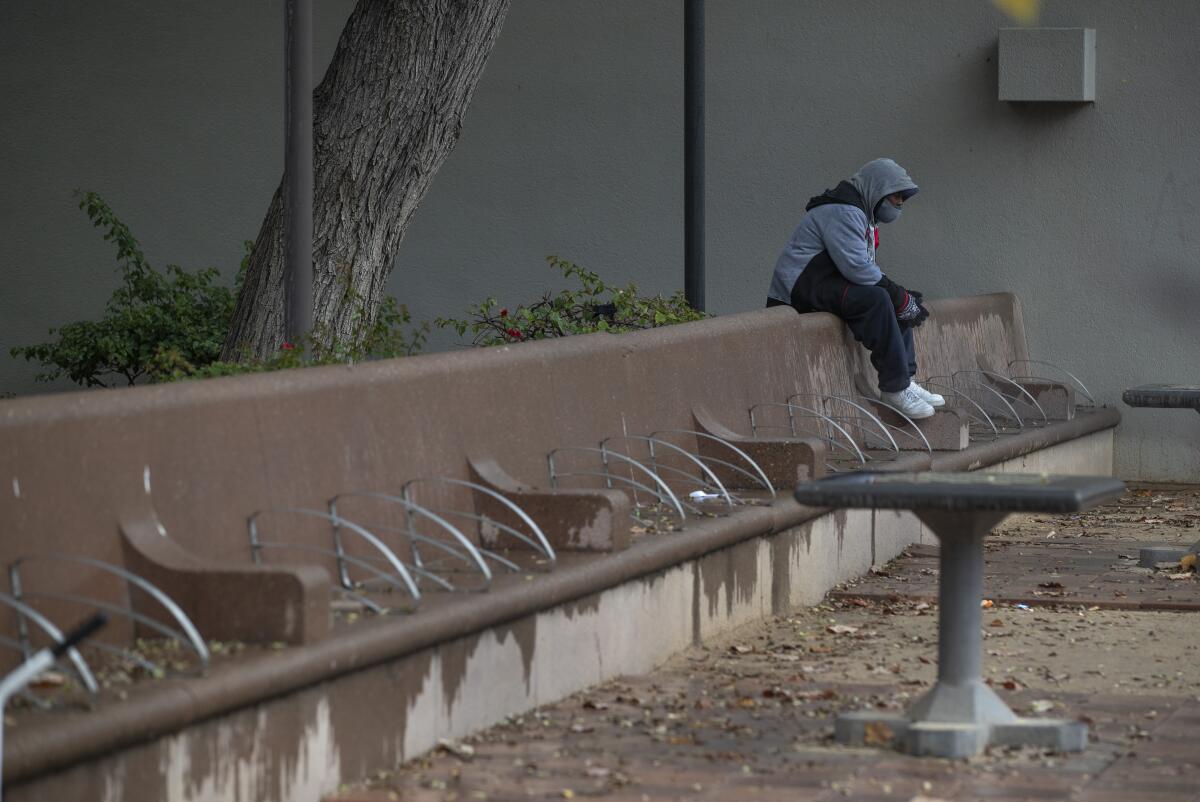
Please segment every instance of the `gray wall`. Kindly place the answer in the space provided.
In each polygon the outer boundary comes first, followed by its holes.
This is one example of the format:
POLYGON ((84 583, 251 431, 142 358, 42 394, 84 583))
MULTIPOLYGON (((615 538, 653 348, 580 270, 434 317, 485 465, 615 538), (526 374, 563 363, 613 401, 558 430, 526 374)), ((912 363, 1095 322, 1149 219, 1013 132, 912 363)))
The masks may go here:
MULTIPOLYGON (((1033 354, 1071 367, 1107 404, 1118 404, 1122 388, 1147 381, 1196 381, 1200 284, 1193 255, 1200 162, 1197 155, 1200 4, 1191 1, 1045 0, 1041 25, 1097 28, 1097 102, 1083 105, 1014 104, 997 101, 996 29, 1009 24, 986 0, 708 1, 708 297, 711 310, 723 314, 761 306, 775 257, 808 199, 877 154, 899 159, 923 188, 898 224, 884 229, 880 261, 895 278, 936 297, 1010 289, 1022 298, 1033 354)), ((253 237, 281 168, 278 3, 156 4, 121 1, 101 12, 81 3, 59 3, 60 10, 8 9, 0 37, 0 93, 7 111, 0 123, 0 154, 9 176, 0 195, 9 292, 0 299, 0 346, 33 341, 51 324, 96 314, 113 283, 110 257, 70 202, 72 187, 96 189, 108 197, 141 237, 152 258, 235 269, 242 239, 253 237)), ((421 318, 453 313, 491 293, 511 305, 559 285, 542 259, 553 252, 658 293, 682 286, 682 1, 515 0, 460 140, 427 197, 397 258, 391 290, 421 318)), ((1126 409, 1116 449, 1121 475, 1192 480, 1200 476, 1200 420, 1193 413, 1126 409)), ((322 0, 319 56, 326 58, 351 2, 322 0)), ((0 390, 33 391, 32 367, 0 358, 0 390)))

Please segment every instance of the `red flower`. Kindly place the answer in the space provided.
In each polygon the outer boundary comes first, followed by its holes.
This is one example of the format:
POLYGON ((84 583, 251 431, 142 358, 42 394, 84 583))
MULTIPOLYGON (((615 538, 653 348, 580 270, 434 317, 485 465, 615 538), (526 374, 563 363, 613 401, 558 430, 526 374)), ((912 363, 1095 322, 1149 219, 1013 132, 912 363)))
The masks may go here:
POLYGON ((506 329, 506 332, 509 336, 519 340, 523 338, 522 332, 518 329, 510 327, 511 328, 506 329))
POLYGON ((289 351, 294 349, 294 345, 289 342, 284 342, 281 347, 281 350, 287 350, 289 351))
POLYGON ((508 316, 508 312, 507 308, 502 308, 499 313, 500 317, 504 318, 508 316))

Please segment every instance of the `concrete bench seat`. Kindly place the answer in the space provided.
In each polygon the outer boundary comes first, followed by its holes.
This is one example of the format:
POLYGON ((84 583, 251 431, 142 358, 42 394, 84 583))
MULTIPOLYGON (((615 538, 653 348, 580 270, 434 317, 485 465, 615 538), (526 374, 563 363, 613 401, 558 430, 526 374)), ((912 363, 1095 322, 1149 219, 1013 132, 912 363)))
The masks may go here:
MULTIPOLYGON (((753 438, 747 410, 801 393, 840 394, 873 377, 866 354, 831 315, 799 315, 783 307, 625 335, 596 335, 360 365, 0 402, 0 462, 13 487, 0 501, 0 560, 40 551, 75 553, 161 572, 163 584, 213 589, 179 601, 212 631, 235 631, 298 644, 215 667, 208 677, 170 679, 134 689, 125 701, 105 696, 96 711, 21 712, 6 744, 5 787, 10 798, 88 798, 106 782, 107 799, 234 799, 239 792, 255 798, 313 799, 343 781, 418 755, 442 738, 458 736, 621 673, 647 670, 681 649, 749 620, 817 601, 836 583, 861 574, 928 535, 912 515, 887 511, 824 512, 791 500, 787 484, 816 469, 821 445, 803 437, 753 438), (427 475, 479 481, 526 500, 560 552, 553 571, 498 575, 488 593, 426 595, 418 613, 328 624, 329 577, 311 567, 251 567, 246 542, 246 516, 266 508, 324 508, 329 498, 350 490, 396 490, 407 480, 427 475), (602 486, 551 489, 545 455, 556 448, 593 445, 608 437, 664 430, 710 431, 758 449, 781 491, 774 500, 685 521, 681 531, 631 537, 627 494, 602 486), (256 571, 276 584, 291 591, 253 592, 256 571), (169 555, 152 545, 164 531, 172 547, 169 555), (229 599, 231 587, 249 588, 244 599, 229 599), (276 637, 288 625, 296 637, 276 637)), ((904 451, 889 456, 888 468, 1110 474, 1116 410, 1095 408, 956 450, 904 451)), ((1029 358, 1018 304, 1010 294, 932 301, 930 321, 916 333, 922 371, 936 376, 1029 358)))

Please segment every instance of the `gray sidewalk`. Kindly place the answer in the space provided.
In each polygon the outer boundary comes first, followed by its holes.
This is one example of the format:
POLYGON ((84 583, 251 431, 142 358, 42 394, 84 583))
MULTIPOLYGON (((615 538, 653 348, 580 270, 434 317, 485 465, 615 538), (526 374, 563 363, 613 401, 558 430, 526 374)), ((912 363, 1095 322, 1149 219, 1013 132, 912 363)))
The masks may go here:
POLYGON ((514 800, 594 797, 609 800, 1062 800, 1200 800, 1200 639, 1196 639, 1200 581, 1135 568, 1138 545, 1194 541, 1200 531, 1200 487, 1136 488, 1118 503, 1082 516, 1020 516, 1008 520, 989 542, 984 671, 990 685, 1020 714, 1083 718, 1092 730, 1089 748, 1078 755, 1055 755, 1032 749, 994 750, 966 762, 914 757, 884 748, 851 749, 832 743, 833 716, 868 706, 901 710, 933 682, 936 671, 936 552, 919 546, 879 572, 832 593, 824 604, 736 631, 723 641, 691 649, 650 674, 623 678, 533 712, 331 797, 338 800, 514 800))

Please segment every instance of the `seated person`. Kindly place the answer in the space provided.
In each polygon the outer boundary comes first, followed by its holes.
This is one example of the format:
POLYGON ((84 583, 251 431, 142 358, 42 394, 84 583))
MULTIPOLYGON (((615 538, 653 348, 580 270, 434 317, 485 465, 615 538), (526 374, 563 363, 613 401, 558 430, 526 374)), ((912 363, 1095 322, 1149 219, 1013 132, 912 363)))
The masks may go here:
POLYGON ((857 340, 870 350, 872 364, 877 371, 881 400, 914 420, 933 416, 935 407, 944 406, 944 397, 928 391, 912 380, 917 370, 912 329, 928 318, 920 293, 907 290, 884 275, 875 259, 878 242, 877 223, 892 223, 900 217, 902 205, 919 190, 905 170, 892 159, 880 158, 866 163, 854 176, 808 201, 806 213, 776 262, 766 306, 791 305, 800 313, 827 311, 844 320, 857 340))

